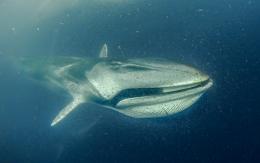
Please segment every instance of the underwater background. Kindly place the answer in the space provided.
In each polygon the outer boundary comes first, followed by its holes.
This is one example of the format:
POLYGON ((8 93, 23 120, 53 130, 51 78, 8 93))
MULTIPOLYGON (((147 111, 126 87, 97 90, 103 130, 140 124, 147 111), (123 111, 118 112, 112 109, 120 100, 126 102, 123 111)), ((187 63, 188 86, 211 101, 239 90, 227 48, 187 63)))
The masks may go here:
POLYGON ((216 1, 204 0, 78 0, 35 1, 30 0, 0 0, 0 158, 1 163, 34 162, 38 163, 105 162, 260 162, 260 107, 259 102, 260 56, 260 2, 256 0, 220 0, 216 1), (69 99, 66 95, 53 92, 28 79, 26 75, 14 68, 7 60, 7 56, 78 56, 97 57, 100 49, 104 42, 108 44, 110 56, 114 58, 132 58, 150 57, 163 58, 193 66, 207 73, 213 79, 214 84, 201 99, 188 110, 170 117, 154 119, 134 119, 104 108, 90 105, 84 105, 60 124, 54 127, 49 127, 52 119, 69 99))

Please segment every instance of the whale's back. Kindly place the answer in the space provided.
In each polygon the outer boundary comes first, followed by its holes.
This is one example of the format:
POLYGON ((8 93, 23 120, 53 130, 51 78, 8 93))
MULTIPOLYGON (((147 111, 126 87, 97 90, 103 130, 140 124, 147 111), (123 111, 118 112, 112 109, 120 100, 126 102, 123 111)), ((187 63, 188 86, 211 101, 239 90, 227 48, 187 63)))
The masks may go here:
POLYGON ((46 56, 40 57, 36 56, 32 56, 26 57, 28 56, 24 57, 20 57, 12 58, 12 62, 15 64, 17 69, 21 72, 28 76, 30 78, 40 83, 44 83, 46 85, 51 86, 55 85, 56 86, 63 87, 63 84, 64 80, 69 80, 75 82, 80 82, 80 81, 85 79, 85 73, 91 68, 94 63, 93 59, 76 57, 70 57, 58 56, 54 57, 50 56, 46 56))

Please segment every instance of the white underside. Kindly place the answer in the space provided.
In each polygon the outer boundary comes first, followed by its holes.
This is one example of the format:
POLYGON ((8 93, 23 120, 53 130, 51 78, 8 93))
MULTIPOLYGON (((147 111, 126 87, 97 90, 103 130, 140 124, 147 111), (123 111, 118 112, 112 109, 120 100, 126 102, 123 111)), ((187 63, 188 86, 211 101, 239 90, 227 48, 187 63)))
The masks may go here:
POLYGON ((202 94, 197 94, 199 95, 191 96, 187 97, 182 99, 161 103, 149 105, 144 105, 128 107, 127 109, 120 109, 122 110, 116 109, 116 111, 117 111, 128 116, 136 118, 143 118, 162 117, 167 116, 180 112, 184 110, 190 106, 198 100, 202 94))

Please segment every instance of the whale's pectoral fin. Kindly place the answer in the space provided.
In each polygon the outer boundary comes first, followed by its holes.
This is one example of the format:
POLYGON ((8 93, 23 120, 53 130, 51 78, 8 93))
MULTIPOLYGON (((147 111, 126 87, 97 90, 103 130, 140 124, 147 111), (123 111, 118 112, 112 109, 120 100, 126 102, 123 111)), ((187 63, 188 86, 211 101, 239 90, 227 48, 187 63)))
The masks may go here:
POLYGON ((68 104, 65 108, 62 109, 59 113, 54 119, 51 124, 51 126, 53 126, 60 122, 63 119, 72 111, 78 107, 78 106, 86 101, 82 100, 84 99, 80 97, 75 97, 72 102, 68 104))

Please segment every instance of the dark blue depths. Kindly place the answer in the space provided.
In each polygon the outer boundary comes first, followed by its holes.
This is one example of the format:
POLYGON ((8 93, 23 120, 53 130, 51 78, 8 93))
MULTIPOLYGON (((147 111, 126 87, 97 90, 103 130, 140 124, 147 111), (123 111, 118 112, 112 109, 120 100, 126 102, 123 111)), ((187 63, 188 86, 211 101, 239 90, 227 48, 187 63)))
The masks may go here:
POLYGON ((54 16, 28 23, 21 28, 17 30, 16 34, 4 32, 5 24, 0 30, 0 60, 0 162, 6 163, 21 162, 60 162, 64 163, 77 162, 240 162, 260 162, 260 118, 259 103, 260 37, 259 33, 260 25, 260 7, 258 1, 226 0, 214 1, 198 0, 194 1, 162 0, 143 1, 126 4, 98 5, 91 8, 84 4, 61 11, 54 16), (95 57, 104 41, 109 44, 110 53, 114 58, 133 57, 159 57, 173 60, 194 66, 210 75, 214 81, 214 86, 194 105, 187 111, 170 117, 157 119, 132 119, 115 112, 89 104, 83 105, 63 122, 55 127, 50 127, 51 120, 69 99, 67 95, 56 93, 42 87, 28 78, 25 74, 12 67, 5 59, 5 55, 50 55, 67 55, 95 57), (40 30, 37 34, 32 29, 38 26, 40 30))

